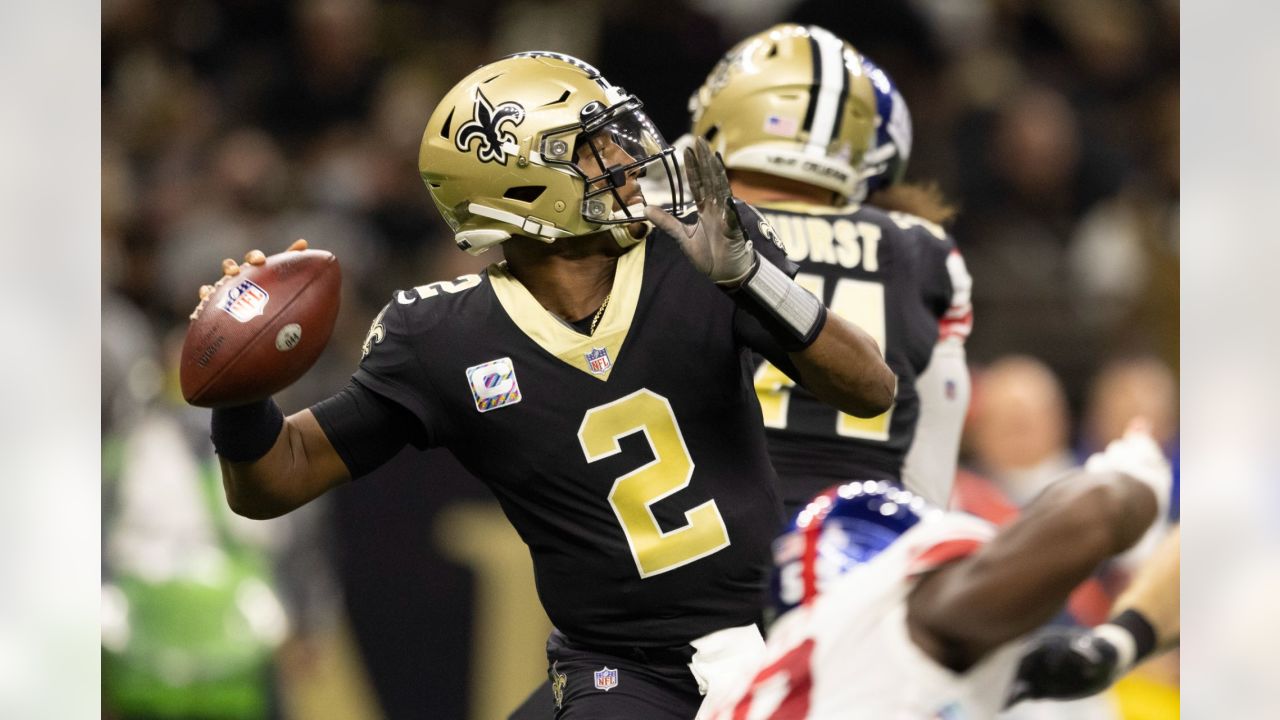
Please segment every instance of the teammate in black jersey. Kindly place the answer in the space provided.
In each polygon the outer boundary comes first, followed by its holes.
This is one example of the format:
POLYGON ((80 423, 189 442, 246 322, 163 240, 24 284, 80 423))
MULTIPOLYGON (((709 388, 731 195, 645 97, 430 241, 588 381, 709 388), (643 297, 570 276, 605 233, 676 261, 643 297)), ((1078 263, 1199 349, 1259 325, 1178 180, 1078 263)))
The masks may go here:
POLYGON ((819 27, 782 24, 746 39, 730 50, 691 99, 692 136, 706 139, 723 157, 735 195, 759 208, 784 243, 788 258, 801 265, 796 281, 825 300, 832 310, 874 335, 899 381, 897 399, 890 411, 868 420, 842 414, 796 384, 765 357, 755 375, 772 457, 789 515, 827 486, 851 479, 883 478, 899 482, 939 506, 946 506, 954 476, 959 437, 970 391, 963 344, 971 326, 970 279, 952 238, 933 220, 857 202, 871 189, 875 197, 931 208, 928 213, 947 218, 950 213, 930 189, 891 193, 886 190, 900 179, 910 152, 911 128, 906 106, 886 75, 839 38, 819 27))
POLYGON ((763 648, 755 625, 772 536, 782 520, 753 386, 753 352, 759 352, 826 401, 858 416, 877 416, 893 403, 894 378, 869 334, 832 314, 788 277, 794 270, 753 210, 733 203, 723 168, 703 142, 685 154, 696 214, 683 221, 643 202, 638 175, 672 174, 672 152, 631 97, 575 58, 549 53, 521 53, 480 68, 449 91, 427 123, 419 160, 423 180, 461 247, 475 253, 500 244, 506 258, 483 273, 397 292, 370 328, 362 361, 346 390, 285 419, 273 402, 213 412, 213 435, 230 504, 240 514, 258 518, 277 516, 386 461, 405 445, 446 448, 489 486, 531 552, 540 599, 557 629, 548 644, 549 668, 560 718, 690 718, 723 676, 763 648))

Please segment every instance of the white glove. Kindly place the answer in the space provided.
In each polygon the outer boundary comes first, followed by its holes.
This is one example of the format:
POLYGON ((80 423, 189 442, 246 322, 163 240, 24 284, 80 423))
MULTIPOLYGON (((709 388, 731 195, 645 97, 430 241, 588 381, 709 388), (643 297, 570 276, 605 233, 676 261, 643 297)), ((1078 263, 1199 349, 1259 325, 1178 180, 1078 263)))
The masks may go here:
POLYGON ((675 237, 696 268, 717 283, 729 287, 737 287, 753 270, 758 260, 751 243, 745 237, 733 202, 731 189, 723 166, 704 139, 698 136, 684 154, 684 168, 688 178, 691 193, 698 209, 698 222, 691 227, 654 205, 646 206, 646 216, 650 222, 675 237))
POLYGON ((1122 437, 1111 442, 1103 452, 1096 453, 1089 457, 1085 464, 1085 469, 1090 472, 1114 471, 1123 473, 1148 485, 1155 494, 1159 507, 1157 518, 1164 517, 1168 511, 1172 486, 1172 474, 1170 464, 1150 433, 1149 424, 1145 419, 1140 418, 1131 422, 1122 437))

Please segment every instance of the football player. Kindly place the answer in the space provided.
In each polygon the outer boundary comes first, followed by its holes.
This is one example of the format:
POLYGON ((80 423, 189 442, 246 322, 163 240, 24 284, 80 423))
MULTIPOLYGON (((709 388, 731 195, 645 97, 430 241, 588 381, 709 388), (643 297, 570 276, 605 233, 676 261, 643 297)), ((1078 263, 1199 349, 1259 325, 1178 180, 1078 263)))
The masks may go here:
POLYGON ((231 507, 241 514, 262 519, 287 512, 346 480, 368 474, 407 445, 448 448, 470 472, 487 484, 531 552, 539 597, 556 628, 548 643, 549 673, 560 718, 691 718, 727 663, 763 649, 754 621, 767 573, 769 541, 782 520, 752 382, 751 351, 764 355, 823 399, 856 416, 877 416, 892 404, 895 380, 872 336, 835 315, 789 277, 794 270, 752 210, 733 201, 723 169, 704 142, 688 150, 685 162, 697 213, 681 220, 645 203, 637 181, 640 174, 666 175, 676 198, 683 196, 670 148, 644 114, 640 102, 576 58, 536 51, 511 56, 475 70, 447 93, 427 122, 419 157, 422 180, 461 248, 476 254, 498 246, 505 257, 484 272, 398 291, 372 323, 359 367, 345 390, 286 419, 273 401, 213 411, 212 434, 231 507))
POLYGON ((1014 678, 1023 644, 1016 640, 1044 623, 1061 608, 1071 590, 1102 561, 1134 545, 1157 514, 1159 488, 1170 482, 1169 466, 1150 436, 1136 431, 1114 442, 1085 469, 1072 472, 1044 490, 1017 521, 1000 531, 973 516, 935 509, 920 497, 882 481, 850 482, 816 497, 774 544, 775 567, 770 585, 776 619, 770 627, 766 658, 731 698, 706 710, 714 720, 785 718, 790 720, 916 718, 991 718, 1001 709, 1014 678))
POLYGON ((727 53, 690 100, 692 136, 703 138, 723 157, 735 195, 759 208, 801 270, 795 280, 824 300, 832 311, 854 321, 875 337, 900 383, 894 407, 875 418, 854 418, 822 403, 767 359, 761 359, 755 380, 768 432, 770 453, 788 512, 794 512, 825 486, 856 477, 905 482, 907 488, 941 507, 946 505, 953 484, 960 433, 970 394, 964 343, 971 327, 970 276, 952 238, 938 224, 951 216, 935 189, 898 190, 911 150, 911 121, 904 101, 886 74, 857 53, 851 45, 820 27, 782 24, 745 39, 727 53), (898 208, 913 207, 929 217, 859 203, 869 192, 898 208))

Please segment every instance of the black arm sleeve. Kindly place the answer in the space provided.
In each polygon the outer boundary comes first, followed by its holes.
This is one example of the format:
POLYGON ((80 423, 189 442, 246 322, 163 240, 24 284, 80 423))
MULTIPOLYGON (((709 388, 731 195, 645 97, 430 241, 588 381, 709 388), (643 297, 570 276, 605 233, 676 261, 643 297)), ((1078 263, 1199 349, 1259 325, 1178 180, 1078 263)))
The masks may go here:
POLYGON ((341 391, 310 408, 330 442, 346 465, 354 479, 368 474, 392 458, 408 443, 420 449, 427 446, 427 438, 420 422, 411 411, 390 399, 367 388, 354 379, 341 391))

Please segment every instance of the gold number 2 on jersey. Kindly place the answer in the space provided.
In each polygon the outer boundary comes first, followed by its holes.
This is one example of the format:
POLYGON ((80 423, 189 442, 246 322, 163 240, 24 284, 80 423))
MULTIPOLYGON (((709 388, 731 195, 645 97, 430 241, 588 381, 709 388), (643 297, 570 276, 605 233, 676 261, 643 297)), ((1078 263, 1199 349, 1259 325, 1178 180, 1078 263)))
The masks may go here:
MULTIPOLYGON (((842 278, 837 281, 829 309, 847 320, 856 324, 875 339, 883 354, 886 348, 884 286, 880 282, 842 278)), ((785 373, 766 361, 757 370, 754 383, 766 427, 782 429, 787 428, 790 394, 795 384, 785 373)), ((888 441, 893 407, 874 418, 858 418, 839 412, 835 430, 839 436, 878 441, 888 441)), ((823 298, 825 280, 822 276, 800 272, 795 278, 796 282, 819 298, 823 298)))
POLYGON ((709 500, 685 512, 686 525, 668 532, 661 530, 650 508, 653 504, 688 486, 695 467, 668 399, 647 389, 641 389, 623 398, 588 410, 578 431, 578 437, 588 462, 595 462, 621 452, 620 438, 643 431, 654 455, 654 460, 616 479, 607 498, 620 523, 641 577, 645 578, 666 572, 717 552, 730 544, 726 527, 714 500, 709 500))

